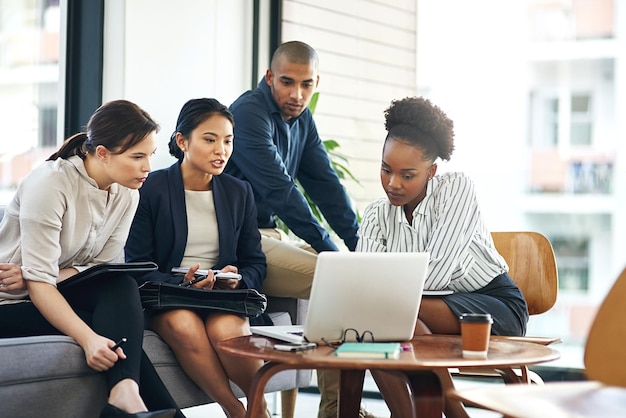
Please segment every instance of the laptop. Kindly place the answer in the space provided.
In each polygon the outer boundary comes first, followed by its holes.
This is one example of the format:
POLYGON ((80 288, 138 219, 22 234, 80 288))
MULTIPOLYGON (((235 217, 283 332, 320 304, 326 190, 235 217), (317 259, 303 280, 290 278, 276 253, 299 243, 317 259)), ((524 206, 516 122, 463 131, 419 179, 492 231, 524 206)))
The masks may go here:
POLYGON ((292 343, 335 341, 341 340, 346 330, 346 341, 356 341, 355 329, 359 335, 367 334, 364 341, 370 340, 370 332, 375 341, 405 341, 412 338, 416 323, 429 261, 429 254, 411 252, 391 253, 340 252, 323 252, 318 254, 306 319, 303 325, 279 326, 251 326, 252 333, 265 336, 292 343))

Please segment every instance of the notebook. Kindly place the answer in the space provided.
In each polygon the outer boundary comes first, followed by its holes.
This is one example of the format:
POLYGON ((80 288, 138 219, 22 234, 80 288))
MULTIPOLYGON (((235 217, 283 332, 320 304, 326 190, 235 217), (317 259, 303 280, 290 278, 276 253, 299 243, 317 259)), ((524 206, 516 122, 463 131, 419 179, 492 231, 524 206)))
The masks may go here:
POLYGON ((65 290, 71 287, 90 280, 96 280, 106 278, 107 273, 124 273, 137 277, 147 273, 147 272, 156 270, 158 267, 154 262, 132 262, 130 263, 105 263, 92 266, 83 271, 76 274, 57 284, 57 288, 60 290, 65 290))
POLYGON ((374 343, 362 342, 347 342, 342 344, 336 349, 334 353, 336 357, 347 358, 380 359, 395 359, 399 358, 401 347, 400 343, 394 342, 378 342, 374 343))
MULTIPOLYGON (((390 253, 340 252, 323 252, 318 255, 306 319, 304 325, 280 326, 252 326, 251 330, 255 334, 266 336, 293 343, 310 342, 322 342, 322 338, 331 341, 341 340, 344 330, 351 328, 362 334, 369 330, 376 341, 405 341, 412 338, 416 322, 426 276, 429 258, 429 253, 390 253)), ((346 341, 355 341, 356 334, 350 330, 346 335, 346 341)), ((369 333, 365 340, 369 342, 369 333)))

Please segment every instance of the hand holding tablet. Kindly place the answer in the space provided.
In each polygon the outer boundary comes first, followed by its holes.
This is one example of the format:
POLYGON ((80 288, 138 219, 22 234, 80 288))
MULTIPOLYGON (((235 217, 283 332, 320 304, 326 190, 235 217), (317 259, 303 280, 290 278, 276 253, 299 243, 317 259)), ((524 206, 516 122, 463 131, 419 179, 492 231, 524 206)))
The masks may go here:
MULTIPOLYGON (((240 274, 231 272, 223 272, 219 270, 212 270, 216 280, 241 280, 242 276, 240 274)), ((195 272, 196 279, 182 283, 181 285, 185 286, 189 286, 202 280, 209 274, 209 270, 204 270, 200 269, 195 272)), ((186 274, 190 268, 183 267, 175 267, 170 271, 174 273, 186 274)))

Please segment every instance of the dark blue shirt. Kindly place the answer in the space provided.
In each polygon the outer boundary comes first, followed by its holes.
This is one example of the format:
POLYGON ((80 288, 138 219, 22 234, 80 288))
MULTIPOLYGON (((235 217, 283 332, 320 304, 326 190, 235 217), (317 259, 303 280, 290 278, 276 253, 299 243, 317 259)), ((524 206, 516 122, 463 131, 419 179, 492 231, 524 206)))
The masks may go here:
POLYGON ((356 216, 346 192, 332 166, 326 150, 318 134, 311 112, 308 108, 300 115, 288 121, 283 120, 266 82, 263 78, 257 88, 242 94, 230 107, 235 117, 234 150, 225 172, 249 182, 252 186, 257 206, 259 228, 275 228, 274 216, 278 217, 299 237, 306 241, 317 251, 338 250, 328 233, 316 219, 303 195, 296 185, 296 178, 320 209, 325 219, 350 250, 354 250, 358 239, 357 235, 358 225, 356 216))

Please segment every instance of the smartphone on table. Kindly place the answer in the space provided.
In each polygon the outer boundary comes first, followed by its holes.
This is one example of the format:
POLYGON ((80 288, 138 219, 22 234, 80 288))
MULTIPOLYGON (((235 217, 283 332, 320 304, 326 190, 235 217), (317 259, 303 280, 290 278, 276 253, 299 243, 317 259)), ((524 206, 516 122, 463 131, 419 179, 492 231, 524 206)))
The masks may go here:
POLYGON ((303 351, 316 348, 318 344, 314 343, 304 342, 306 343, 288 344, 274 344, 274 349, 279 351, 283 351, 294 352, 303 351))

